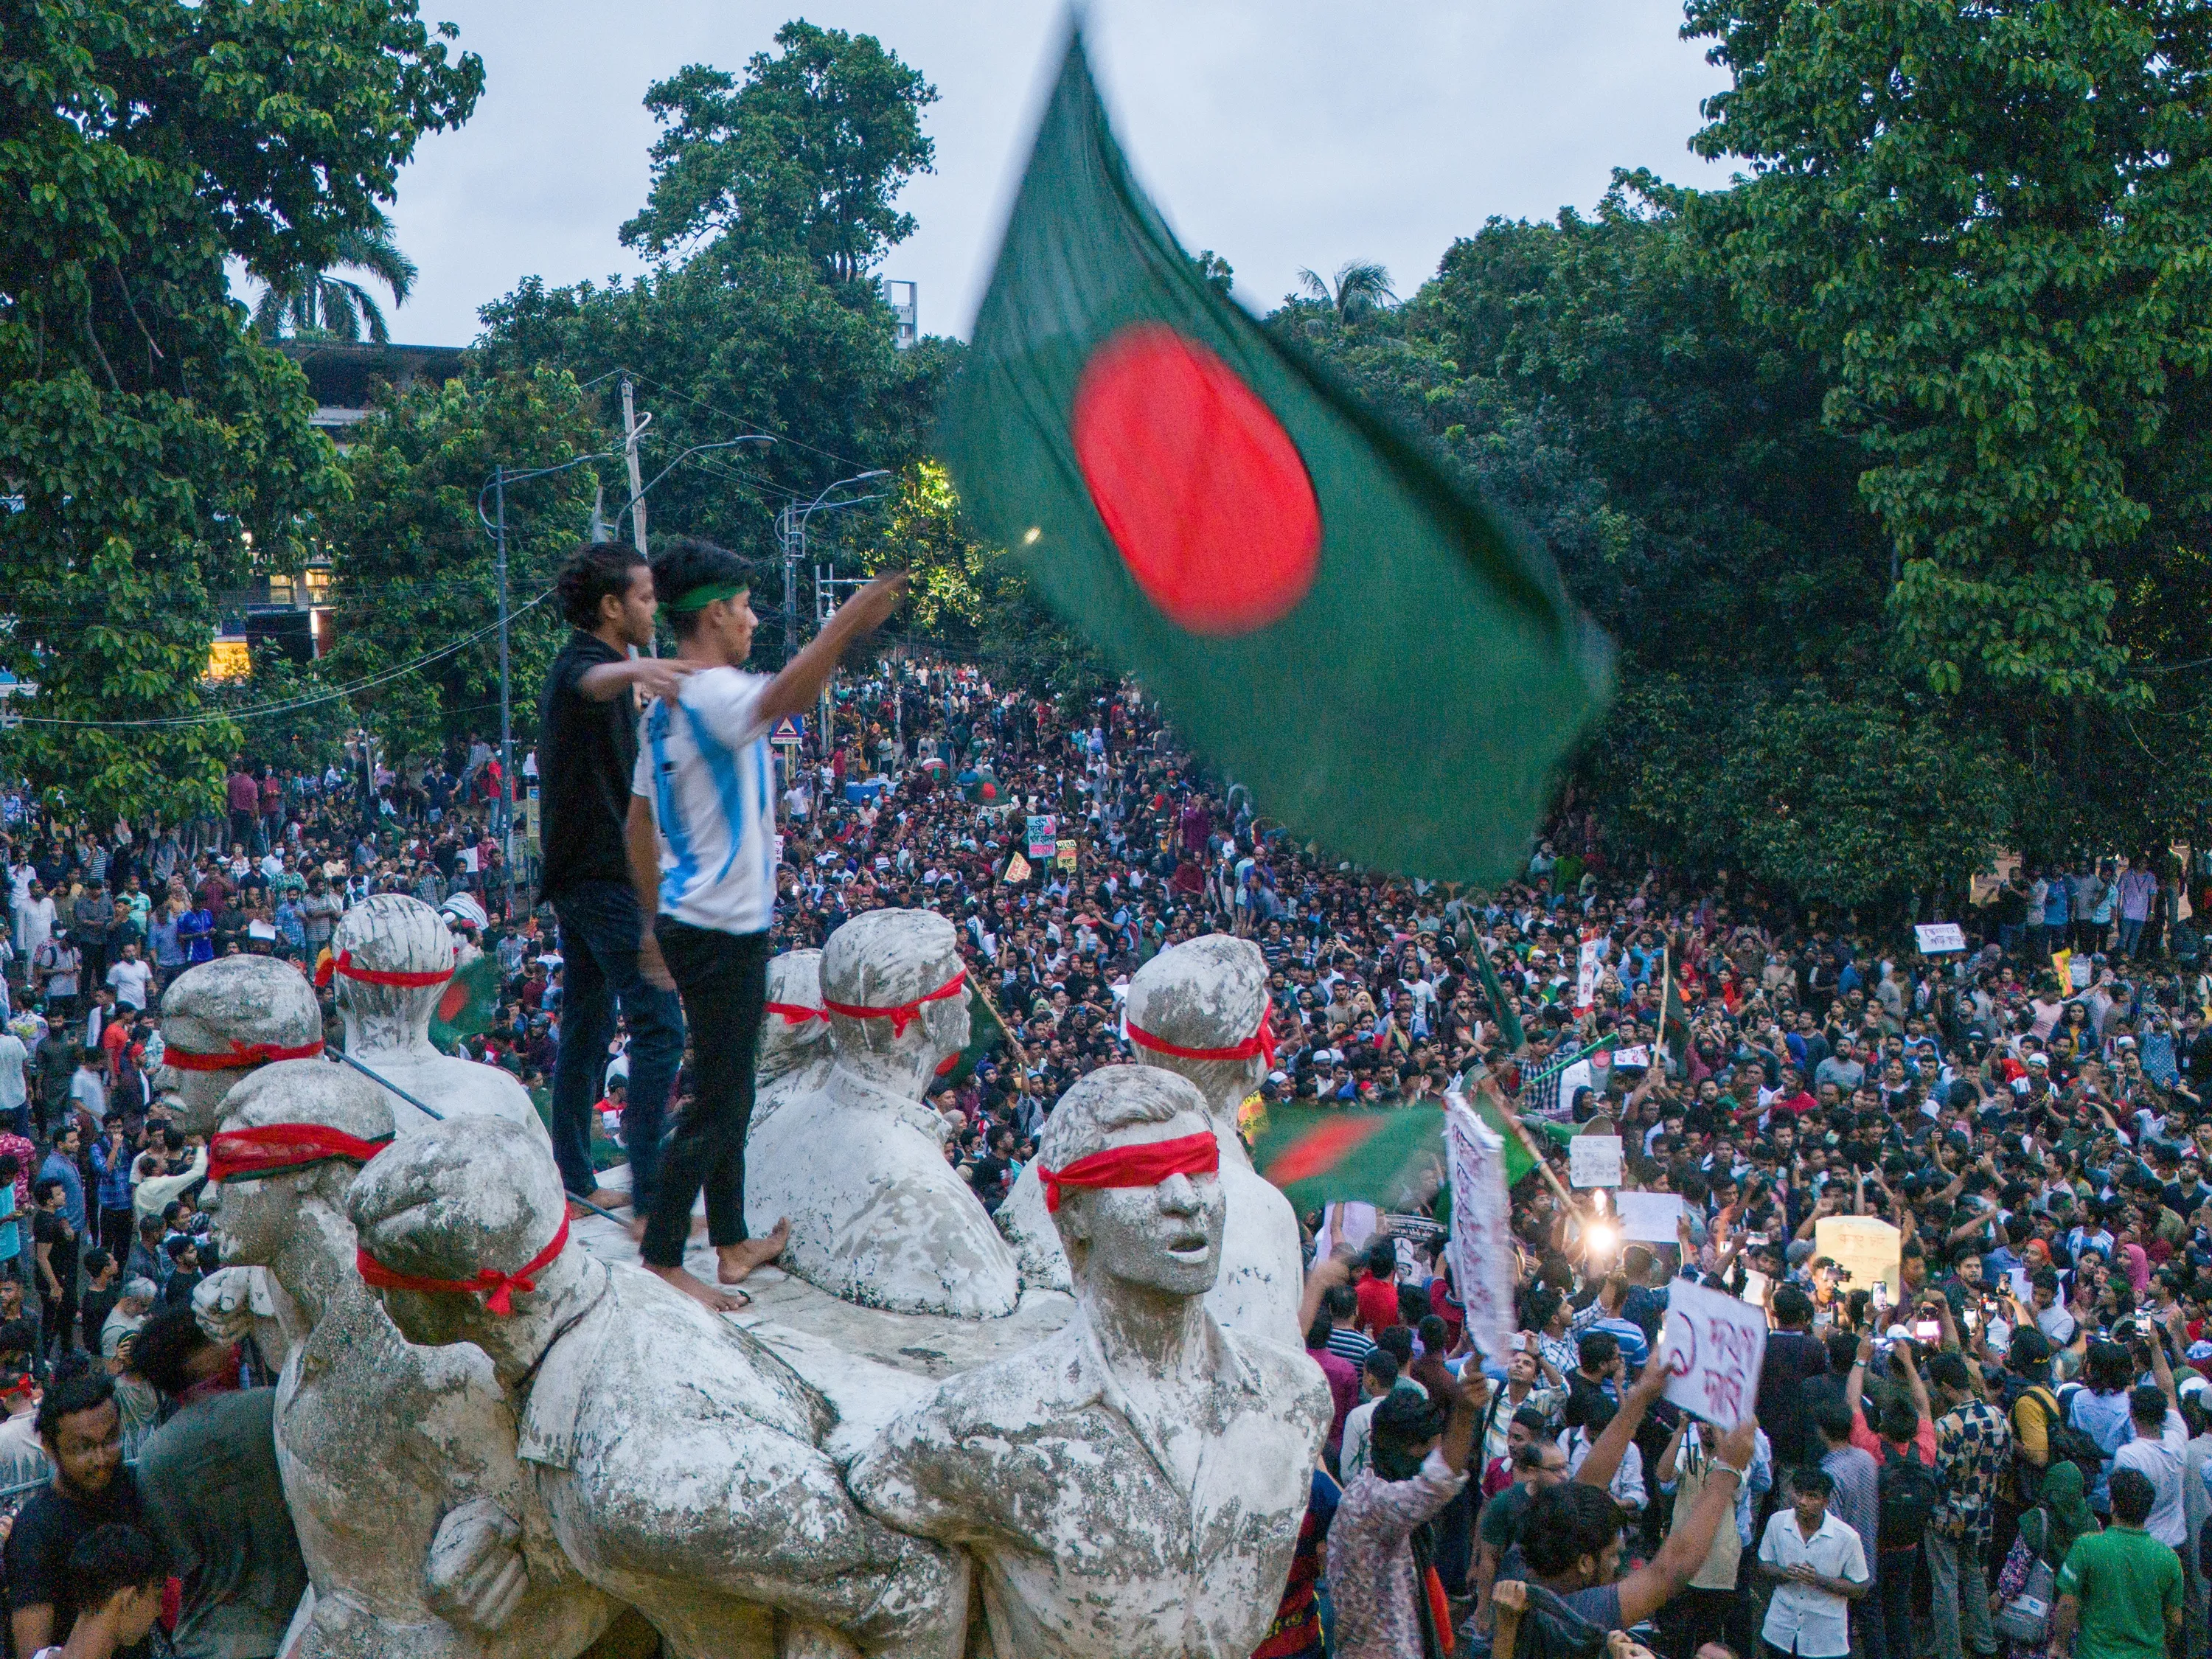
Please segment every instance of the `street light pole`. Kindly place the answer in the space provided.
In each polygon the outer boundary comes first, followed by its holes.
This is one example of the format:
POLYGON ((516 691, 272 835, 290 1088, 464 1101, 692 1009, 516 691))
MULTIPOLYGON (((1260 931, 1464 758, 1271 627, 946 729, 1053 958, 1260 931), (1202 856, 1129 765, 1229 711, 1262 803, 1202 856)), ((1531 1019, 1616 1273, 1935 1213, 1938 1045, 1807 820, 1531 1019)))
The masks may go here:
POLYGON ((505 881, 505 909, 508 926, 513 926, 514 909, 514 844, 511 807, 513 778, 507 544, 504 520, 504 464, 495 464, 496 568, 498 596, 501 793, 498 809, 505 881))

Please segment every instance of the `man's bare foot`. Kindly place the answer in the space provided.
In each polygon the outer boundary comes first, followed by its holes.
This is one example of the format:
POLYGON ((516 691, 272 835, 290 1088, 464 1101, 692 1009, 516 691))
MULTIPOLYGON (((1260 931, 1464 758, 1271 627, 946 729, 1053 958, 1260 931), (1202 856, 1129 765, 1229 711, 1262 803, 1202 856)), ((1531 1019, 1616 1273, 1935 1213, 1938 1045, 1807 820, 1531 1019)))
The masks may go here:
POLYGON ((625 1189, 599 1187, 586 1196, 590 1203, 606 1208, 631 1207, 632 1194, 625 1189))
POLYGON ((763 1238, 718 1247, 718 1282, 726 1285, 739 1284, 753 1271, 778 1259, 787 1244, 790 1231, 788 1218, 780 1218, 772 1231, 763 1238))
POLYGON ((717 1313, 738 1311, 750 1306, 750 1297, 741 1291, 725 1291, 706 1284, 681 1267, 671 1268, 643 1263, 644 1269, 717 1313))

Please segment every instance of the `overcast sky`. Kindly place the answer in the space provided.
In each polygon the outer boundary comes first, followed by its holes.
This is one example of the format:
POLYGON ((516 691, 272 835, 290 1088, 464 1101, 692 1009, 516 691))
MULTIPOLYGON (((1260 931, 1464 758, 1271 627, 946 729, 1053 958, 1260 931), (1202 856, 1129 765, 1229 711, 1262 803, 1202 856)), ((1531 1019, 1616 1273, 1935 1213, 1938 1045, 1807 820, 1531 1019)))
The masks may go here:
MULTIPOLYGON (((1235 265, 1240 299, 1263 310, 1294 286, 1301 265, 1330 271, 1352 257, 1381 259, 1410 295, 1451 243, 1492 216, 1542 218, 1596 203, 1614 166, 1647 166, 1680 183, 1722 184, 1726 175, 1686 152, 1699 99, 1723 83, 1696 44, 1677 39, 1680 9, 1665 0, 1407 0, 1369 9, 1304 0, 1094 0, 1090 32, 1105 94, 1140 175, 1188 246, 1216 248, 1235 265)), ((878 37, 939 90, 925 119, 937 146, 936 172, 911 184, 902 202, 921 227, 882 266, 884 276, 917 281, 925 331, 966 333, 1034 122, 1060 15, 1050 0, 827 0, 801 12, 790 0, 423 0, 426 18, 453 21, 487 65, 488 86, 473 118, 459 131, 426 137, 401 179, 392 215, 402 245, 422 268, 415 299, 391 317, 395 339, 462 344, 477 332, 477 309, 533 273, 554 285, 641 270, 616 232, 645 199, 654 125, 641 104, 647 84, 694 61, 737 71, 790 15, 878 37)))

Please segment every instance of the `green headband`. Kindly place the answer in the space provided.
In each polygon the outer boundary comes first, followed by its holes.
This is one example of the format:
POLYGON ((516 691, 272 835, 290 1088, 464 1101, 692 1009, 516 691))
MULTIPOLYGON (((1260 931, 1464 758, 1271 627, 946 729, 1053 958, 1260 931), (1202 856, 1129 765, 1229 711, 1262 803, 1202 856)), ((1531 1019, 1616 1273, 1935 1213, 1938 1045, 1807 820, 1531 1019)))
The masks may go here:
POLYGON ((706 585, 690 589, 668 604, 668 609, 678 613, 698 611, 714 602, 733 599, 749 592, 750 584, 744 581, 706 585))

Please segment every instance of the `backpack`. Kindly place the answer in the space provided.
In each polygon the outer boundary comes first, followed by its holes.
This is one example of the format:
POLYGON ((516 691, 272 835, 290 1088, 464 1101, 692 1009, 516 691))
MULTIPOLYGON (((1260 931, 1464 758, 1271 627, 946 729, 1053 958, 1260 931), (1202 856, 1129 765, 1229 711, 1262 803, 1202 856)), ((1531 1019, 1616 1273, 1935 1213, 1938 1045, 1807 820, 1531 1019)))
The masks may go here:
POLYGON ((1879 1550, 1905 1549, 1920 1541, 1926 1534, 1940 1496, 1933 1470, 1911 1451, 1897 1455, 1885 1442, 1877 1478, 1879 1550))
MULTIPOLYGON (((2021 1397, 2035 1399, 2046 1415, 2046 1436, 2050 1461, 2072 1462, 2081 1471, 2087 1490, 2094 1490, 2107 1462, 2106 1452, 2093 1437, 2070 1422, 2070 1414, 2062 1413, 2055 1397, 2048 1389, 2039 1386, 2027 1389, 2021 1397)), ((2023 1482, 2024 1486, 2039 1485, 2039 1480, 2023 1482)))

